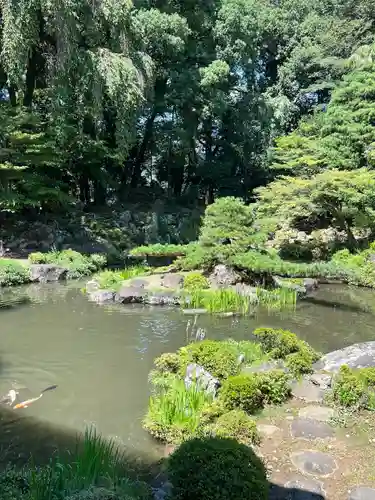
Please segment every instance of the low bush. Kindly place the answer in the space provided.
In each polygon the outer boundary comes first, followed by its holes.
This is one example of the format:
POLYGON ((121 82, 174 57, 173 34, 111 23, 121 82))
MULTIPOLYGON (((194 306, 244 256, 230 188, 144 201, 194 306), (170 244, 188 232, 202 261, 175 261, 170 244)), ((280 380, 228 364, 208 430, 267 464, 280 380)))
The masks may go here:
POLYGON ((228 410, 241 409, 247 413, 252 414, 264 406, 265 398, 264 394, 262 392, 257 379, 254 375, 242 375, 232 376, 225 380, 219 392, 219 397, 228 410))
POLYGON ((290 379, 287 373, 281 370, 272 370, 270 371, 256 373, 252 376, 257 380, 258 387, 262 394, 264 403, 278 405, 286 401, 291 396, 290 379))
POLYGON ((308 374, 313 372, 313 364, 317 359, 311 354, 310 350, 303 350, 303 351, 290 354, 286 356, 285 361, 285 365, 290 371, 294 376, 299 376, 304 374, 308 374))
POLYGON ((144 428, 157 439, 170 443, 179 443, 196 435, 199 430, 201 413, 205 405, 212 401, 212 397, 202 391, 194 384, 187 388, 182 380, 175 378, 169 387, 158 394, 150 397, 148 411, 143 423, 144 428))
POLYGON ((14 260, 10 259, 0 259, 0 286, 4 287, 24 284, 30 282, 30 272, 28 267, 14 260))
POLYGON ((332 257, 332 262, 346 269, 350 274, 349 283, 355 285, 373 288, 375 288, 375 266, 371 258, 375 253, 375 246, 373 242, 368 249, 361 251, 363 252, 352 253, 347 249, 341 250, 335 253, 332 257))
POLYGON ((333 401, 341 406, 348 407, 354 407, 358 409, 364 408, 367 409, 375 410, 375 369, 371 368, 356 369, 351 369, 344 364, 340 369, 339 373, 334 378, 332 388, 332 395, 333 401))
POLYGON ((198 272, 191 272, 185 277, 184 282, 184 289, 188 291, 200 290, 209 288, 210 285, 208 280, 207 279, 202 273, 198 272))
POLYGON ((183 373, 184 375, 186 365, 189 363, 195 363, 201 365, 215 377, 220 379, 224 379, 239 372, 239 354, 238 347, 235 342, 223 342, 211 340, 204 340, 200 342, 193 343, 179 350, 179 354, 185 361, 183 365, 183 373))
POLYGON ((229 438, 236 439, 237 441, 247 445, 252 444, 259 444, 260 440, 255 421, 248 416, 243 410, 232 410, 220 416, 212 427, 211 430, 214 436, 225 438, 229 438))
POLYGON ((286 359, 288 355, 299 353, 299 357, 295 356, 289 359, 288 363, 293 370, 292 371, 296 370, 299 363, 302 369, 301 373, 305 373, 308 368, 307 364, 310 363, 310 368, 313 363, 319 359, 321 355, 317 352, 308 344, 304 341, 299 339, 295 334, 287 330, 268 328, 258 328, 253 333, 261 345, 265 353, 267 353, 272 359, 286 359))
POLYGON ((192 439, 182 444, 170 457, 167 463, 168 478, 173 485, 170 500, 189 500, 193 499, 206 500, 226 500, 230 499, 237 500, 267 500, 269 488, 264 465, 251 448, 231 439, 217 438, 207 438, 203 439, 192 439))
POLYGON ((162 257, 170 256, 171 257, 184 256, 189 251, 190 245, 163 244, 155 244, 151 245, 146 245, 137 247, 132 249, 128 254, 135 257, 145 257, 149 256, 162 257))
POLYGON ((74 250, 68 249, 69 250, 46 252, 48 253, 42 253, 38 252, 30 254, 28 258, 29 262, 33 264, 54 264, 59 265, 68 269, 68 278, 77 279, 94 273, 98 271, 106 265, 106 257, 103 255, 96 254, 89 256, 84 255, 74 250))
POLYGON ((157 370, 162 372, 166 372, 177 373, 181 366, 181 361, 180 356, 176 353, 164 353, 154 360, 154 364, 157 370))
POLYGON ((95 279, 98 283, 101 289, 111 289, 115 290, 119 289, 124 281, 141 276, 147 276, 150 272, 149 268, 145 266, 134 266, 119 270, 105 270, 100 272, 95 275, 95 279))

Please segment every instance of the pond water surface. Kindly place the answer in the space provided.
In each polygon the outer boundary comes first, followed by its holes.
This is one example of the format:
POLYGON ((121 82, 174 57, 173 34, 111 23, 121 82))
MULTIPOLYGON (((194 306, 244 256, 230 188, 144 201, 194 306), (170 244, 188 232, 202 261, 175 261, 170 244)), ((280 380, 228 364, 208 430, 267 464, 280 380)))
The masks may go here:
MULTIPOLYGON (((176 309, 127 306, 104 307, 89 302, 81 293, 79 282, 65 285, 35 286, 3 291, 0 297, 0 395, 7 393, 10 388, 18 389, 21 397, 25 399, 36 396, 47 386, 58 384, 57 390, 47 393, 38 401, 25 410, 4 410, 1 415, 0 446, 22 456, 26 453, 21 446, 26 441, 33 441, 33 446, 52 448, 57 430, 68 435, 84 429, 87 424, 94 423, 100 432, 107 436, 114 437, 137 455, 158 456, 160 449, 141 428, 141 421, 146 410, 149 396, 148 375, 155 357, 164 352, 173 351, 186 343, 186 329, 189 318, 176 309)), ((292 330, 318 350, 326 352, 357 342, 375 339, 375 293, 369 290, 325 285, 314 295, 299 303, 295 311, 270 314, 264 311, 251 318, 220 318, 203 315, 198 318, 198 326, 206 328, 208 338, 227 338, 244 339, 249 338, 253 329, 259 326, 283 327, 292 330)))

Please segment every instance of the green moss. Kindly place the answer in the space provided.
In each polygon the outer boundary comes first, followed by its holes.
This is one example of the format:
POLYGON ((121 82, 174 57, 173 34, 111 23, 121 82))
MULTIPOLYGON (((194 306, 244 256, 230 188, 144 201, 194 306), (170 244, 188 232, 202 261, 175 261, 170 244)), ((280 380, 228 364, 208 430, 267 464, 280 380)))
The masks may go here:
POLYGON ((231 439, 217 438, 207 438, 205 439, 193 439, 182 444, 170 457, 167 464, 168 477, 173 486, 169 500, 188 500, 192 499, 207 500, 245 500, 267 500, 269 487, 264 466, 261 461, 255 454, 251 448, 231 439))
POLYGON ((216 421, 211 430, 214 435, 218 437, 235 439, 239 442, 249 445, 250 444, 259 444, 260 440, 255 421, 248 416, 243 410, 233 410, 220 416, 216 421))
POLYGON ((184 279, 184 290, 190 291, 207 289, 210 285, 208 280, 207 279, 202 273, 198 272, 190 272, 184 279))

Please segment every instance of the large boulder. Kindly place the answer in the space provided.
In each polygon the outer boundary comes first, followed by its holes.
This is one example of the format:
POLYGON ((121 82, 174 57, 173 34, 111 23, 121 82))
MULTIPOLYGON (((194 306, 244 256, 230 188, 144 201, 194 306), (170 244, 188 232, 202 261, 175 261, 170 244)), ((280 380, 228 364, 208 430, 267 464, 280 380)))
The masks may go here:
POLYGON ((110 302, 113 302, 115 297, 115 292, 110 290, 97 290, 90 293, 89 294, 89 300, 97 303, 102 304, 110 302))
POLYGON ((68 273, 68 269, 61 266, 50 264, 34 264, 30 266, 30 278, 32 282, 38 282, 42 283, 49 282, 54 282, 66 279, 68 273))
POLYGON ((161 285, 167 288, 175 289, 180 288, 182 287, 184 280, 183 276, 179 274, 171 273, 167 273, 161 277, 161 285))
POLYGON ((239 273, 238 273, 232 268, 223 264, 216 265, 209 277, 209 279, 211 286, 219 288, 225 288, 230 286, 235 285, 240 282, 242 279, 239 273))
POLYGON ((194 381, 201 389, 214 396, 216 395, 217 391, 220 386, 220 381, 212 375, 201 366, 194 363, 192 363, 187 366, 186 370, 185 379, 185 385, 188 389, 194 381))
POLYGON ((338 372, 342 365, 347 365, 352 368, 375 367, 375 341, 369 341, 367 342, 354 344, 345 348, 331 352, 323 356, 314 366, 314 370, 322 370, 330 372, 338 372))
POLYGON ((144 288, 128 286, 123 286, 115 296, 115 301, 119 303, 127 304, 132 303, 143 303, 147 297, 147 293, 144 288))

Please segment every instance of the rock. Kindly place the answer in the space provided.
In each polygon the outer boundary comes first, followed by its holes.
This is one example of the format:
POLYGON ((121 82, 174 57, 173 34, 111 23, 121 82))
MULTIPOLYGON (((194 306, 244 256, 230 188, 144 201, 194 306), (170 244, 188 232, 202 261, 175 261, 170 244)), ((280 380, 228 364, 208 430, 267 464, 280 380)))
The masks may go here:
POLYGON ((177 296, 171 291, 165 290, 167 291, 158 291, 150 292, 149 295, 145 296, 144 301, 146 304, 153 305, 171 305, 169 306, 179 305, 180 301, 179 297, 177 296))
POLYGON ((313 373, 309 378, 311 382, 315 385, 319 386, 320 388, 325 390, 331 387, 333 375, 331 374, 313 373))
POLYGON ((183 312, 184 315, 196 315, 207 314, 209 310, 201 308, 203 309, 184 309, 183 312))
POLYGON ((312 475, 323 477, 329 476, 334 473, 337 468, 337 465, 335 461, 330 455, 317 451, 308 450, 304 450, 291 453, 291 460, 294 466, 302 472, 302 473, 312 475))
POLYGON ((301 399, 307 402, 313 402, 322 403, 324 399, 324 390, 314 384, 309 380, 304 378, 304 379, 294 382, 291 387, 293 396, 299 399, 301 399))
POLYGON ((116 302, 125 304, 132 303, 140 303, 144 302, 146 295, 147 297, 147 292, 142 288, 133 287, 129 286, 126 286, 121 288, 114 298, 116 302))
POLYGON ((86 282, 86 292, 89 293, 89 294, 99 290, 99 284, 97 281, 93 280, 86 282))
POLYGON ((338 372, 342 365, 347 365, 352 368, 375 367, 375 341, 369 341, 367 342, 354 344, 345 348, 331 352, 325 355, 314 365, 314 369, 319 370, 323 370, 331 372, 338 372))
POLYGON ((290 486, 281 487, 272 483, 269 495, 269 500, 324 500, 324 496, 320 493, 317 493, 308 489, 299 489, 304 485, 307 487, 312 486, 316 489, 318 484, 320 484, 315 481, 306 479, 301 476, 301 480, 295 481, 289 481, 286 485, 290 484, 290 486), (302 486, 294 486, 298 484, 302 486))
POLYGON ((222 288, 228 287, 237 283, 241 282, 241 276, 232 268, 225 265, 222 264, 215 266, 213 271, 208 278, 210 283, 213 287, 222 288))
POLYGON ((334 417, 335 413, 334 409, 328 407, 311 405, 300 409, 299 413, 299 417, 306 419, 311 419, 322 422, 328 422, 334 417))
POLYGON ((217 391, 220 386, 220 382, 201 366, 194 363, 192 363, 187 366, 186 370, 185 381, 185 385, 187 388, 191 386, 192 382, 196 382, 200 387, 203 390, 210 394, 212 394, 215 396, 217 391))
POLYGON ((114 291, 106 290, 96 290, 98 291, 94 291, 89 294, 89 300, 100 304, 111 302, 113 302, 116 294, 114 291))
POLYGON ((149 284, 147 280, 145 280, 138 278, 134 278, 136 279, 131 280, 130 285, 132 287, 140 288, 144 288, 148 286, 148 284, 149 284))
POLYGON ((234 286, 229 287, 231 288, 237 293, 242 296, 248 297, 251 301, 252 304, 257 304, 259 303, 259 299, 257 290, 258 289, 251 286, 247 285, 243 283, 238 283, 234 286))
POLYGON ((49 282, 54 282, 66 279, 68 273, 68 269, 57 265, 49 264, 34 264, 30 266, 30 278, 32 282, 38 282, 42 283, 49 282))
POLYGON ((349 495, 348 500, 374 500, 375 498, 375 490, 374 488, 366 487, 358 487, 351 491, 349 495))
POLYGON ((317 279, 309 278, 305 278, 303 281, 303 285, 307 292, 311 292, 315 290, 319 287, 319 283, 317 279))
POLYGON ((317 439, 323 439, 335 436, 334 435, 334 430, 327 423, 323 422, 309 418, 295 418, 291 424, 291 436, 295 438, 300 438, 312 440, 317 439))
POLYGON ((172 288, 174 289, 181 288, 183 284, 184 279, 182 275, 171 273, 167 274, 164 274, 161 278, 161 284, 166 288, 172 288))
POLYGON ((274 425, 268 424, 260 424, 256 426, 260 434, 266 437, 271 437, 275 434, 281 431, 282 430, 278 427, 274 425))
POLYGON ((282 278, 278 276, 272 276, 272 280, 276 288, 286 288, 297 292, 298 296, 302 296, 306 295, 307 290, 306 289, 303 285, 304 284, 293 283, 293 281, 290 281, 286 278, 282 278))

